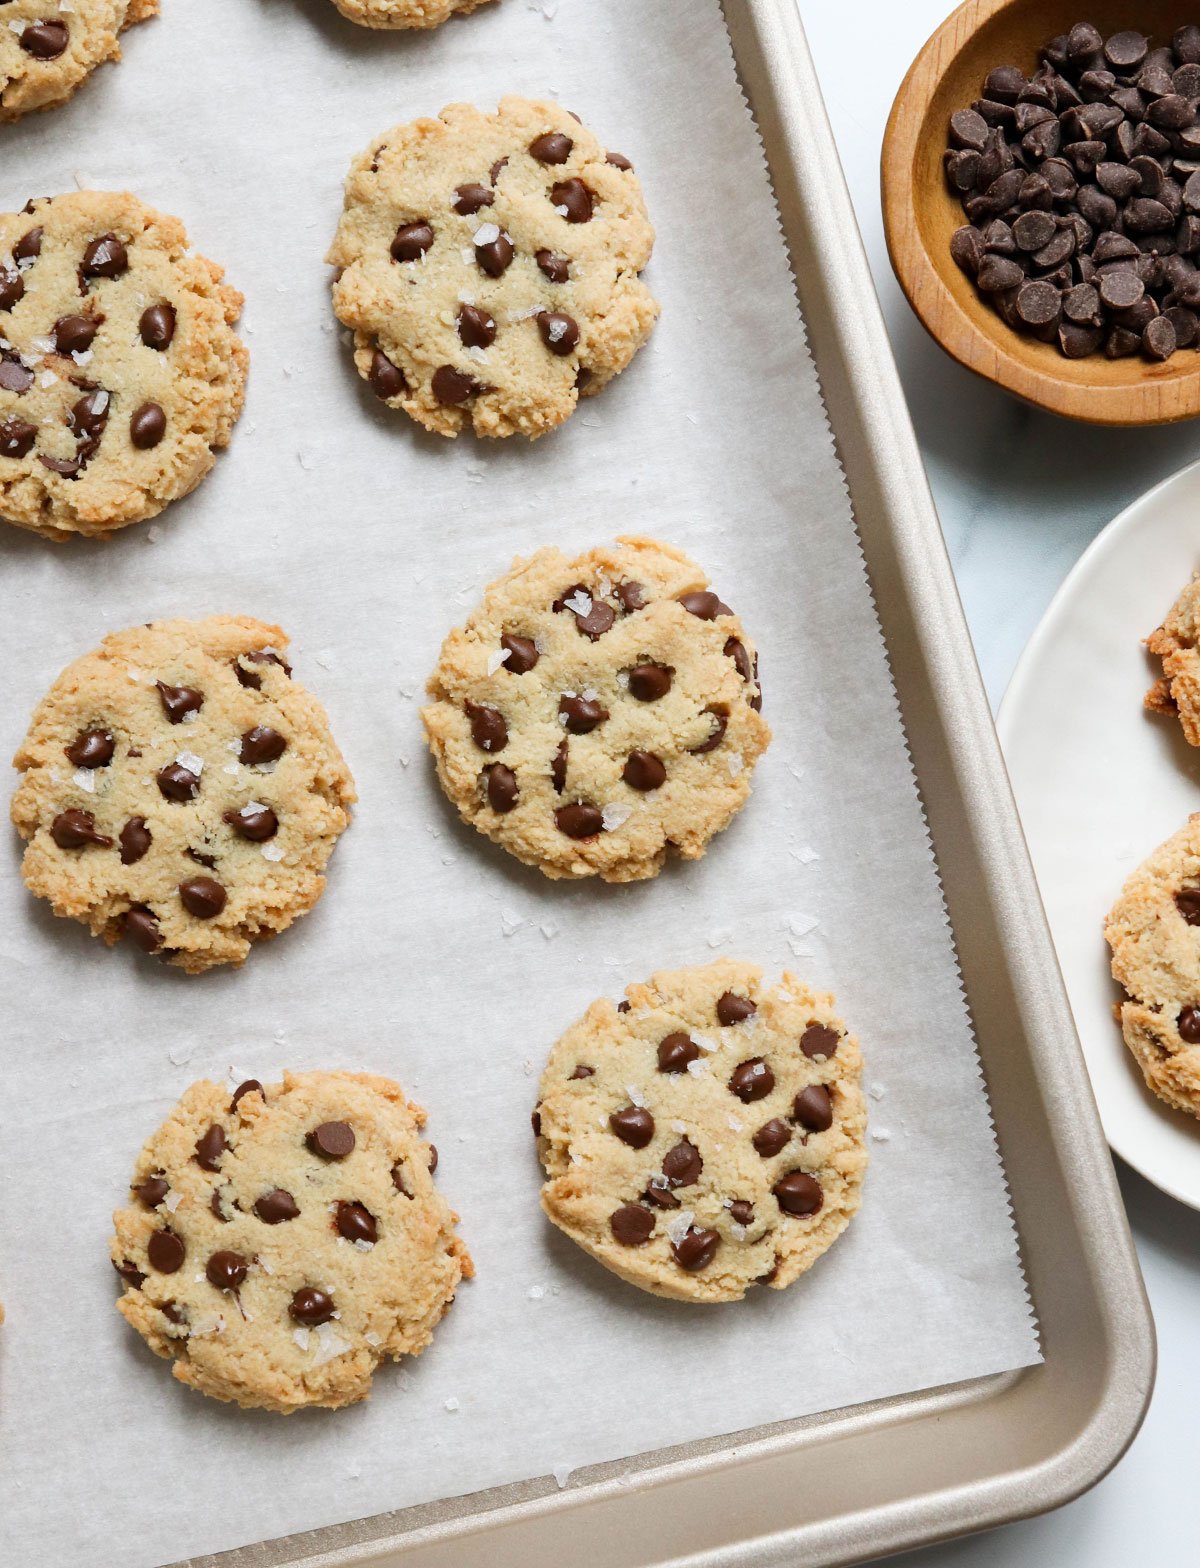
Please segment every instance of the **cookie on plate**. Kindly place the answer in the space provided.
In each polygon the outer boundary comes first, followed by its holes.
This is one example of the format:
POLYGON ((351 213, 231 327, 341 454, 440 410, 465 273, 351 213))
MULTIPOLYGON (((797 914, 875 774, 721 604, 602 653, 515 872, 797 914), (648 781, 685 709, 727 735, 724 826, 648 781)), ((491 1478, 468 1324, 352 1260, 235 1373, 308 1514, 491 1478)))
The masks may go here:
POLYGON ((1162 660, 1163 676, 1152 686, 1145 699, 1146 705, 1151 710, 1177 717, 1189 744, 1200 747, 1200 575, 1196 575, 1182 592, 1162 624, 1146 640, 1147 649, 1162 660))
POLYGON ((426 1115, 388 1078, 342 1072, 285 1073, 281 1084, 242 1083, 235 1091, 205 1080, 192 1085, 138 1157, 127 1207, 115 1213, 110 1255, 126 1287, 117 1307, 157 1355, 174 1360, 175 1378, 215 1398, 286 1413, 311 1404, 335 1409, 365 1398, 380 1362, 422 1352, 452 1301, 459 1281, 474 1274, 470 1256, 453 1229, 458 1219, 434 1186, 437 1151, 419 1137, 426 1115))
POLYGON ((78 0, 64 5, 60 0, 0 0, 0 122, 13 121, 30 112, 55 107, 71 97, 98 64, 121 59, 118 35, 124 28, 158 14, 158 0, 78 0))
POLYGON ((81 921, 112 945, 122 936, 194 974, 222 963, 242 964, 253 941, 281 932, 316 903, 325 886, 324 867, 347 822, 355 787, 320 704, 292 679, 282 630, 252 619, 217 616, 201 621, 169 620, 114 633, 64 671, 36 710, 14 764, 24 775, 12 803, 12 819, 27 843, 21 873, 32 892, 51 901, 56 914, 81 921))
POLYGON ((442 24, 453 15, 470 13, 488 0, 332 0, 341 14, 357 24, 376 29, 428 29, 442 24))
POLYGON ((707 586, 707 577, 683 552, 649 539, 626 537, 574 559, 545 548, 489 586, 477 611, 447 638, 427 689, 433 700, 422 715, 442 787, 468 823, 553 879, 598 875, 616 883, 654 876, 671 850, 695 860, 749 799, 752 770, 771 737, 762 716, 755 645, 734 613, 707 586))
POLYGON ((810 1268, 838 1237, 858 1209, 867 1160, 859 1046, 835 1013, 833 997, 814 993, 790 973, 768 990, 756 966, 721 959, 701 967, 663 973, 628 988, 622 1004, 600 999, 556 1043, 542 1078, 534 1128, 546 1177, 541 1204, 552 1221, 603 1265, 630 1283, 657 1295, 700 1302, 736 1301, 756 1282, 782 1290, 810 1268))
POLYGON ((81 191, 31 202, 19 213, 0 213, 0 518, 59 541, 75 535, 99 536, 156 514, 195 488, 214 464, 216 450, 227 446, 242 405, 249 356, 233 330, 243 297, 222 281, 222 269, 188 250, 186 231, 177 219, 156 212, 128 193, 81 191))
POLYGON ((1200 814, 1195 814, 1131 875, 1108 917, 1104 932, 1112 951, 1112 974, 1128 995, 1118 1009, 1122 1033, 1152 1092, 1174 1107, 1200 1117, 1200 814))
POLYGON ((435 432, 454 437, 468 425, 481 437, 540 436, 568 418, 581 395, 592 396, 628 365, 657 319, 658 306, 641 280, 654 240, 637 176, 623 154, 606 152, 593 134, 557 104, 507 97, 491 116, 463 103, 382 135, 354 162, 346 185, 345 210, 327 260, 339 270, 332 294, 337 317, 355 333, 355 365, 379 397, 435 432))

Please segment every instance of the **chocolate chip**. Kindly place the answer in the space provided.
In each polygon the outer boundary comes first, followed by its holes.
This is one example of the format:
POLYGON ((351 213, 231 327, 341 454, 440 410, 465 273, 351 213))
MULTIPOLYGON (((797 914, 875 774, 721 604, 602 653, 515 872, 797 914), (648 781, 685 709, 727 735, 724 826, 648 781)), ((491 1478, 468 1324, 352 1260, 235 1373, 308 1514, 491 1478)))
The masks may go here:
POLYGON ((729 1081, 729 1090, 745 1103, 750 1103, 765 1097, 775 1086, 775 1076, 763 1058, 752 1058, 744 1061, 736 1067, 729 1081))
POLYGON ((699 745, 689 748, 689 753, 695 755, 706 754, 717 748, 724 738, 727 728, 727 715, 725 711, 719 708, 710 706, 703 710, 705 714, 709 715, 712 722, 711 732, 708 738, 699 745))
POLYGON ((1147 323, 1142 334, 1142 346, 1145 353, 1151 360, 1164 361, 1173 355, 1178 347, 1175 330, 1171 320, 1165 315, 1161 315, 1147 323))
POLYGON ((570 1076, 572 1080, 579 1080, 592 1077, 595 1073, 595 1069, 585 1064, 577 1064, 577 1065, 570 1076))
POLYGON ((610 1116, 609 1125, 614 1134, 629 1146, 638 1149, 646 1147, 653 1138, 655 1130, 654 1118, 647 1109, 630 1104, 610 1116))
POLYGON ((161 794, 166 798, 178 802, 186 802, 195 798, 200 790, 200 777, 182 764, 177 762, 166 765, 157 772, 156 781, 161 794))
POLYGON ((625 172, 631 172, 634 166, 626 156, 618 152, 609 151, 606 155, 606 163, 625 172))
POLYGON ((550 202, 570 224, 577 224, 589 222, 593 215, 593 195, 589 188, 577 177, 553 185, 550 194, 550 202))
POLYGON ((578 695, 563 696, 559 700, 558 713, 565 722, 568 733, 575 735, 589 734, 609 717, 609 711, 597 701, 578 695))
POLYGON ((512 261, 515 253, 512 241, 502 230, 495 238, 475 245, 475 259, 481 270, 490 277, 495 278, 502 276, 512 261))
POLYGON ((39 226, 28 231, 13 247, 12 254, 15 261, 30 261, 40 257, 44 230, 39 226))
POLYGON ((515 773, 505 765, 497 763, 490 766, 485 770, 487 799, 491 808, 499 814, 506 814, 516 807, 519 797, 519 787, 515 773))
POLYGON ((663 1173, 673 1187, 682 1187, 692 1185, 698 1180, 702 1172, 704 1162, 697 1148, 685 1137, 664 1156, 662 1167, 663 1173))
POLYGON ((603 830, 603 815, 599 809, 589 803, 577 802, 555 809, 555 819, 558 829, 572 839, 580 840, 594 837, 603 830))
POLYGON ((188 858, 192 859, 196 863, 211 869, 216 866, 218 860, 214 856, 189 847, 184 852, 188 858))
POLYGON ((294 1292, 289 1308, 289 1314, 296 1322, 309 1327, 316 1327, 329 1321, 334 1314, 335 1305, 331 1296, 321 1289, 314 1287, 304 1287, 294 1292))
POLYGON ((797 1216, 807 1216, 815 1213, 822 1207, 823 1195, 820 1185, 812 1176, 802 1171, 793 1171, 776 1182, 772 1189, 781 1209, 786 1213, 797 1216))
POLYGON ((331 1121, 319 1125, 307 1134, 306 1143, 311 1152, 330 1160, 339 1160, 348 1156, 356 1147, 356 1139, 353 1129, 348 1123, 341 1121, 331 1121))
POLYGON ((23 278, 19 270, 0 267, 0 310, 9 311, 24 297, 25 290, 23 278))
POLYGON ((81 732, 64 753, 76 768, 93 769, 105 766, 111 761, 115 750, 114 738, 109 731, 96 728, 81 732))
POLYGON ((437 1170, 439 1159, 437 1148, 431 1144, 428 1146, 429 1164, 429 1170, 431 1175, 437 1170))
POLYGON ((184 1262, 186 1250, 183 1240, 171 1230, 157 1230, 150 1235, 147 1248, 148 1261, 157 1272, 167 1274, 177 1272, 184 1262))
POLYGON ((482 384, 478 382, 470 375, 450 365, 442 365, 434 374, 431 385, 434 396, 442 405, 453 406, 462 404, 485 389, 482 384))
POLYGON ((644 793, 651 792, 660 788, 666 781, 666 769, 659 757, 648 751, 641 749, 636 749, 629 754, 622 772, 622 778, 629 787, 644 793))
POLYGON ((227 897, 225 889, 211 877, 199 876, 180 883, 178 889, 181 901, 186 911, 198 919, 212 919, 220 915, 226 905, 227 897))
POLYGON ((202 1168, 211 1172, 219 1170, 221 1158, 225 1151, 227 1144, 225 1132, 219 1124, 213 1123, 195 1143, 195 1160, 202 1168))
POLYGON ((241 763, 248 765, 261 765, 275 762, 283 755, 287 748, 287 740, 282 734, 268 726, 256 726, 242 734, 239 755, 241 763))
POLYGON ((644 584, 636 581, 625 581, 615 585, 613 589, 614 594, 620 603, 625 613, 634 613, 646 607, 644 584))
POLYGON ((729 615, 733 612, 720 600, 718 595, 708 590, 695 590, 680 596, 678 602, 689 613, 703 620, 710 621, 721 615, 729 615))
POLYGON ((628 690, 638 700, 644 702, 655 701, 666 695, 671 690, 673 671, 669 668, 653 662, 643 662, 631 668, 628 673, 628 690))
POLYGON ((610 1226, 615 1240, 622 1245, 631 1247, 643 1245, 652 1235, 655 1225, 654 1215, 638 1204, 626 1204, 614 1211, 610 1218, 610 1226))
POLYGON ((399 1162, 392 1167, 391 1174, 392 1181, 397 1191, 410 1200, 415 1196, 410 1184, 410 1179, 404 1165, 399 1162))
POLYGON ((35 59, 46 61, 58 58, 66 51, 70 41, 69 28, 63 23, 54 20, 27 25, 18 37, 21 48, 35 59))
POLYGON ((374 349, 368 379, 372 389, 379 398, 386 401, 400 397, 408 390, 407 381, 402 371, 378 349, 374 349))
POLYGON ((728 1026, 742 1022, 756 1014, 757 1010, 756 1004, 749 998, 726 990, 717 1000, 716 1009, 717 1017, 721 1025, 728 1026))
POLYGON ((177 687, 168 685, 161 681, 155 682, 164 712, 172 724, 181 723, 187 714, 199 712, 204 703, 204 695, 196 689, 184 686, 177 687))
POLYGON ((540 655, 535 643, 530 639, 510 634, 503 634, 500 640, 501 647, 509 656, 502 667, 510 674, 521 675, 532 670, 538 662, 540 655))
POLYGON ((660 1042, 657 1051, 657 1063, 659 1071, 665 1073, 677 1073, 685 1071, 689 1063, 696 1060, 700 1054, 700 1049, 686 1032, 677 1031, 669 1034, 660 1042))
POLYGON ((14 416, 10 416, 0 421, 0 457, 19 458, 26 456, 33 447, 37 434, 37 427, 14 416))
POLYGON ((162 945, 162 938, 157 916, 148 907, 139 905, 129 908, 122 918, 122 927, 124 935, 134 942, 136 946, 146 953, 153 953, 162 945))
POLYGON ((152 449, 160 443, 166 431, 166 415, 161 406, 153 402, 146 402, 135 411, 130 420, 130 438, 134 447, 140 450, 152 449))
POLYGON ((146 1276, 129 1260, 125 1260, 119 1263, 114 1260, 113 1266, 120 1277, 135 1289, 139 1289, 145 1281, 146 1276))
POLYGON ((268 807, 255 804, 248 804, 236 811, 230 810, 223 813, 223 820, 233 827, 238 836, 250 842, 258 843, 267 841, 277 834, 279 823, 276 813, 268 807))
POLYGON ((494 342, 497 329, 495 320, 488 311, 469 305, 461 305, 457 318, 457 330, 461 341, 468 347, 487 348, 494 342))
POLYGON ((176 330, 176 312, 171 304, 163 302, 147 307, 142 313, 139 324, 139 333, 144 345, 159 352, 165 351, 171 344, 176 330))
POLYGON ((245 1080, 238 1085, 233 1094, 230 1105, 230 1112, 236 1111, 242 1098, 251 1093, 255 1093, 265 1100, 265 1092, 262 1083, 255 1079, 245 1080))
POLYGON ((6 352, 0 356, 0 390, 7 391, 20 395, 28 391, 34 380, 33 372, 29 369, 15 356, 6 352))
POLYGON ((1190 1044, 1200 1043, 1200 1008, 1193 1006, 1185 1006, 1180 1011, 1177 1025, 1179 1034, 1184 1041, 1190 1044))
POLYGON ((401 263, 419 260, 430 249, 434 242, 434 231, 428 222, 423 219, 402 225, 397 230, 391 244, 390 252, 393 259, 401 263))
POLYGON ((666 1210, 677 1209, 682 1206, 681 1200, 673 1195, 665 1185, 661 1186, 656 1185, 652 1182, 641 1195, 641 1201, 666 1210))
POLYGON ((698 1272, 711 1263, 720 1242, 720 1236, 715 1230, 700 1228, 692 1226, 678 1242, 672 1243, 671 1250, 676 1263, 688 1272, 698 1272))
POLYGON ((578 345, 580 337, 580 329, 574 318, 564 313, 542 311, 536 318, 542 341, 549 351, 557 356, 564 357, 572 353, 578 345))
POLYGON ((754 1221, 754 1204, 747 1200, 736 1200, 730 1206, 729 1211, 731 1219, 736 1223, 744 1227, 750 1226, 754 1221))
POLYGON ((800 1045, 805 1055, 811 1059, 822 1060, 832 1057, 836 1052, 841 1037, 835 1029, 814 1022, 809 1024, 801 1038, 800 1045))
POLYGON ((125 273, 129 265, 126 247, 115 234, 108 233, 91 242, 85 250, 81 266, 81 273, 84 278, 95 278, 114 279, 125 273))
POLYGON ((93 316, 69 315, 58 319, 53 327, 54 352, 63 356, 86 352, 91 346, 101 322, 93 316))
POLYGON ((1109 38, 1104 47, 1105 57, 1114 70, 1122 74, 1130 74, 1145 61, 1148 50, 1148 41, 1144 35, 1134 30, 1127 30, 1118 33, 1109 38))
POLYGON ((535 1108, 531 1115, 531 1127, 535 1137, 541 1137, 542 1128, 540 1110, 535 1108))
POLYGON ((502 751, 508 743, 507 725, 501 712, 491 705, 474 703, 467 699, 464 703, 464 710, 469 720, 472 738, 475 745, 484 751, 493 754, 502 751))
POLYGON ((76 849, 91 845, 111 847, 113 840, 97 831, 94 816, 89 812, 73 808, 56 815, 51 827, 51 835, 56 845, 62 849, 76 849))
POLYGON ((1200 925, 1200 888, 1182 888, 1175 894, 1175 903, 1179 913, 1188 924, 1195 926, 1200 925))
POLYGON ((374 1218, 364 1205, 356 1201, 340 1200, 337 1205, 335 1227, 339 1235, 350 1242, 362 1241, 374 1245, 378 1238, 377 1226, 374 1218))
POLYGON ((494 189, 496 185, 500 174, 509 162, 509 158, 506 156, 496 160, 490 167, 489 174, 490 181, 494 189))
POLYGON ((172 1323, 178 1326, 185 1325, 188 1321, 186 1310, 173 1301, 162 1303, 161 1310, 164 1316, 172 1323))
POLYGON ((556 793, 561 794, 565 788, 567 772, 569 743, 565 738, 559 745, 551 762, 550 769, 551 780, 556 793))
POLYGON ((551 132, 538 136, 529 145, 529 152, 537 160, 548 165, 561 165, 567 162, 574 144, 571 138, 560 132, 551 132))
POLYGON ((1136 304, 1145 294, 1145 285, 1133 272, 1111 272, 1101 278, 1099 286, 1100 300, 1110 309, 1116 311, 1125 310, 1136 304))
POLYGON ((589 589, 581 585, 575 585, 564 593, 553 605, 555 613, 567 608, 574 615, 578 631, 593 641, 597 640, 609 630, 615 622, 616 613, 612 606, 594 597, 589 589), (587 608, 581 610, 575 606, 580 601, 586 602, 587 608))
POLYGON ((162 1172, 157 1172, 146 1177, 139 1183, 132 1186, 131 1190, 146 1208, 153 1209, 158 1206, 169 1193, 169 1185, 162 1172))
POLYGON ((465 183, 456 187, 454 199, 451 204, 456 213, 466 216, 476 214, 481 208, 492 205, 494 199, 493 190, 486 186, 476 183, 465 183))
POLYGON ((247 1277, 248 1261, 236 1252, 225 1250, 214 1252, 208 1259, 205 1272, 209 1283, 219 1290, 237 1291, 247 1277))
POLYGON ((760 1127, 752 1136, 752 1144, 758 1154, 764 1159, 776 1156, 791 1139, 792 1134, 791 1129, 784 1120, 775 1118, 760 1127))
POLYGON ((107 423, 110 403, 110 394, 97 388, 75 402, 68 415, 67 424, 79 440, 84 441, 100 436, 107 423))
POLYGON ((556 284, 567 283, 570 275, 570 264, 568 259, 547 249, 538 249, 535 254, 536 264, 549 281, 556 284))
POLYGON ((241 661, 262 665, 271 665, 281 668, 286 676, 291 677, 291 667, 274 651, 264 649, 251 651, 240 655, 234 664, 234 671, 240 685, 251 690, 260 690, 262 683, 261 676, 255 671, 247 670, 241 661))
POLYGON ((827 1130, 832 1124, 833 1117, 831 1096, 825 1085, 812 1085, 800 1092, 794 1099, 792 1113, 793 1119, 808 1130, 816 1132, 827 1130))

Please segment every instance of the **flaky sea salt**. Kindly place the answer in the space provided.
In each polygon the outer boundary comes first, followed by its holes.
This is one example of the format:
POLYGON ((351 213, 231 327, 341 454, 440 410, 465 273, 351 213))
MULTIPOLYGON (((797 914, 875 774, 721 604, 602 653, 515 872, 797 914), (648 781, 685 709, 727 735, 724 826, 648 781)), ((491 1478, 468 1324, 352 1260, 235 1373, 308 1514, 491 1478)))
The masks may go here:
POLYGON ((630 1101, 635 1107, 642 1108, 646 1108, 647 1102, 644 1093, 637 1085, 627 1084, 626 1089, 630 1101))
POLYGON ((489 653, 487 664, 487 676, 493 676, 510 658, 510 649, 499 649, 489 653))
POLYGON ((867 1092, 870 1097, 876 1101, 882 1100, 886 1092, 884 1086, 878 1083, 873 1083, 868 1087, 867 1092))
POLYGON ((383 1342, 382 1336, 374 1330, 369 1330, 364 1333, 363 1337, 365 1342, 375 1348, 381 1346, 383 1342))
POLYGON ((577 589, 572 595, 563 601, 565 608, 582 617, 586 617, 592 610, 592 600, 590 595, 581 589, 577 589))
POLYGON ((182 1201, 183 1197, 181 1193, 171 1191, 163 1198, 161 1206, 171 1213, 175 1213, 182 1201))
POLYGON ((727 1115, 727 1125, 733 1132, 740 1132, 744 1130, 745 1123, 732 1114, 727 1115))
POLYGON ((227 775, 236 776, 240 771, 240 764, 233 762, 223 765, 222 772, 227 775))
MULTIPOLYGON (((205 1337, 211 1335, 218 1335, 224 1332, 226 1325, 224 1317, 215 1311, 198 1315, 190 1324, 190 1337, 205 1337)), ((205 1277, 199 1276, 200 1280, 205 1277)))
POLYGON ((474 245, 478 247, 494 243, 500 236, 500 228, 493 222, 482 223, 475 232, 473 238, 474 245))
POLYGON ((293 1340, 302 1351, 307 1351, 310 1340, 310 1330, 305 1327, 300 1327, 293 1330, 292 1335, 293 1340))
POLYGON ((73 781, 76 786, 85 792, 91 794, 95 793, 96 783, 94 770, 80 768, 73 774, 73 781))
POLYGON ((737 777, 744 770, 744 762, 743 757, 739 754, 734 752, 728 754, 726 760, 727 769, 732 777, 737 777))
POLYGON ((623 826, 631 818, 633 808, 627 804, 618 802, 610 802, 604 806, 602 814, 602 824, 605 831, 612 832, 623 826))
POLYGON ((804 846, 791 852, 795 858, 803 864, 810 864, 820 859, 819 854, 809 846, 804 846))
POLYGON ((314 1361, 315 1366, 324 1365, 352 1348, 351 1343, 338 1334, 328 1322, 316 1327, 318 1347, 314 1361))
POLYGON ((678 1245, 684 1238, 692 1226, 695 1218, 694 1211, 687 1209, 680 1209, 668 1220, 665 1228, 669 1240, 674 1244, 678 1245))
POLYGON ((820 922, 817 918, 806 915, 797 915, 788 920, 788 928, 793 935, 801 938, 808 935, 819 927, 820 922))
POLYGON ((707 1071, 707 1063, 702 1059, 696 1059, 686 1064, 686 1069, 689 1074, 694 1077, 698 1077, 707 1071))
POLYGON ((706 1052, 714 1052, 720 1048, 720 1043, 698 1031, 691 1031, 688 1038, 701 1049, 706 1052))
POLYGON ((447 1412, 453 1413, 458 1411, 460 1407, 460 1402, 457 1397, 451 1396, 445 1400, 444 1407, 447 1412))
POLYGON ((176 763, 198 778, 203 774, 204 760, 196 754, 188 751, 181 751, 175 758, 176 763))
POLYGON ((890 1141, 892 1135, 889 1129, 880 1127, 876 1128, 872 1128, 870 1135, 873 1141, 882 1143, 890 1141))
POLYGON ((262 846, 261 851, 262 857, 270 862, 277 863, 283 860, 285 852, 281 846, 274 842, 268 842, 262 846))

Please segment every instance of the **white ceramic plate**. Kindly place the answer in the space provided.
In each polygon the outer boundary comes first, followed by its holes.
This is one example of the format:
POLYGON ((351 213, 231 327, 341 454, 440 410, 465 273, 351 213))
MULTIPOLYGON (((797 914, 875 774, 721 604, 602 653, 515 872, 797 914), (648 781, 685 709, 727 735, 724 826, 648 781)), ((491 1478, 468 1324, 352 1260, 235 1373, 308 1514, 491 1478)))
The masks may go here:
POLYGON ((998 727, 1106 1135, 1113 1150, 1162 1190, 1200 1210, 1200 1120, 1170 1109, 1149 1092, 1113 1018, 1113 1003, 1122 994, 1111 978, 1102 922, 1130 871, 1200 808, 1200 751, 1188 746, 1176 721, 1145 712, 1141 698, 1161 669, 1140 643, 1158 625, 1200 562, 1200 462, 1154 488, 1115 519, 1096 539, 1064 583, 1021 657, 1000 710, 998 727))

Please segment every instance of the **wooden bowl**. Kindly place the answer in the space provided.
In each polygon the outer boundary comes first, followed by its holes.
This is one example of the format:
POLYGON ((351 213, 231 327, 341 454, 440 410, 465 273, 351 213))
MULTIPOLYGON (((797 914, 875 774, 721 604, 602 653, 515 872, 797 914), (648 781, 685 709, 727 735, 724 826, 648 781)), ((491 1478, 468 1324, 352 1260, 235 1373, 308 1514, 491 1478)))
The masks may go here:
POLYGON ((902 84, 890 116, 883 147, 882 184, 885 233, 894 270, 908 300, 930 334, 959 363, 1035 405, 1066 417, 1113 426, 1140 426, 1180 421, 1200 415, 1200 348, 1182 349, 1163 363, 1136 356, 1112 361, 1100 353, 1076 360, 1066 359, 1054 344, 1042 343, 1007 326, 949 254, 951 234, 967 221, 959 200, 948 189, 942 165, 951 113, 979 99, 984 78, 996 65, 1013 64, 1032 74, 1042 46, 1080 20, 1092 21, 1105 36, 1132 27, 1150 35, 1153 44, 1168 42, 1179 25, 1200 21, 1200 0, 966 0, 925 45, 902 84))

